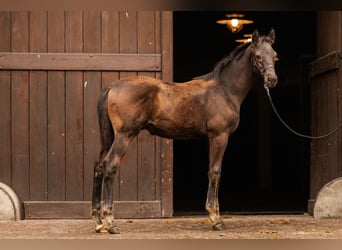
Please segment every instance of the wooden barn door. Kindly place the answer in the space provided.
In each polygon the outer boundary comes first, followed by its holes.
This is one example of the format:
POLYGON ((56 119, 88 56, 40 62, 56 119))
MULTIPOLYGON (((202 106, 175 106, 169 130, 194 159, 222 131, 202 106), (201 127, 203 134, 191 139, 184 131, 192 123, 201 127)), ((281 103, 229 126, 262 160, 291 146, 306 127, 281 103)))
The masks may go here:
MULTIPOLYGON (((0 12, 0 181, 12 187, 24 204, 25 210, 25 218, 89 218, 92 189, 93 165, 97 159, 99 151, 99 137, 96 110, 97 99, 101 90, 115 80, 131 75, 146 75, 172 81, 172 13, 155 11, 129 12, 93 11, 44 11, 36 12, 0 12)), ((115 181, 115 213, 117 217, 159 217, 172 216, 172 141, 156 138, 144 132, 131 144, 115 181)))
MULTIPOLYGON (((317 13, 317 58, 310 66, 311 92, 312 114, 311 113, 312 127, 312 134, 317 135, 322 135, 335 128, 342 122, 342 28, 342 12, 338 11, 328 11, 317 13)), ((312 213, 317 193, 326 184, 330 181, 338 177, 342 176, 342 132, 340 130, 326 138, 318 140, 312 140, 311 147, 310 191, 310 197, 308 211, 312 213)))

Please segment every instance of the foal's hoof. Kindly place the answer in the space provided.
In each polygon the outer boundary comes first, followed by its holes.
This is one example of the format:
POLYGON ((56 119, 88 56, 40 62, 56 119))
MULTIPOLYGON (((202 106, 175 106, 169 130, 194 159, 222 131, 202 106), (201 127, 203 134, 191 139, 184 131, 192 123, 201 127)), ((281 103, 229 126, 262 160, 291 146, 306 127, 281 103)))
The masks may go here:
POLYGON ((103 226, 105 225, 98 225, 98 227, 97 225, 95 229, 96 233, 106 233, 109 231, 103 226))
POLYGON ((113 226, 108 229, 108 233, 113 234, 120 234, 119 228, 117 226, 113 226))
POLYGON ((212 226, 215 231, 222 231, 226 229, 226 227, 224 223, 223 222, 219 222, 217 223, 212 226))

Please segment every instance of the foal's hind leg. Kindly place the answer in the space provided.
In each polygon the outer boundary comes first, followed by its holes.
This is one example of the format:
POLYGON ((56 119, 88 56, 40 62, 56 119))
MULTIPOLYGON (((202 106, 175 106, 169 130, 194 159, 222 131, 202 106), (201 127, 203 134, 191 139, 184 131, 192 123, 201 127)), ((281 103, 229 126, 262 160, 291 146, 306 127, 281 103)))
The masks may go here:
POLYGON ((105 227, 108 232, 112 234, 118 234, 119 232, 118 227, 114 224, 113 203, 113 184, 115 175, 120 164, 122 158, 125 154, 127 150, 129 143, 134 137, 129 137, 124 134, 117 133, 114 142, 104 160, 104 203, 103 212, 105 227))
POLYGON ((218 192, 221 173, 221 167, 222 161, 224 154, 228 141, 228 134, 224 133, 214 137, 209 138, 209 148, 210 146, 209 153, 209 170, 208 174, 209 184, 208 188, 206 204, 206 208, 214 230, 224 230, 225 226, 220 216, 219 209, 218 192))
POLYGON ((95 161, 94 171, 93 190, 92 205, 92 209, 91 216, 95 224, 95 231, 98 232, 102 232, 105 230, 101 218, 101 204, 102 186, 103 176, 104 172, 102 163, 96 162, 95 161))

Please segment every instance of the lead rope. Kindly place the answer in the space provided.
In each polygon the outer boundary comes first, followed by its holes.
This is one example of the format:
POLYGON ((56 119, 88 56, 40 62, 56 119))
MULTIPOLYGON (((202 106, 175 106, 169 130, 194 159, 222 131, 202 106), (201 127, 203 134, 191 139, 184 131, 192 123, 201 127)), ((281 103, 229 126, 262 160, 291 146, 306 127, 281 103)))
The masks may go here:
POLYGON ((342 126, 342 123, 337 126, 336 128, 329 132, 323 135, 319 136, 311 136, 300 133, 291 128, 281 117, 276 109, 274 104, 268 87, 264 85, 267 95, 269 99, 274 112, 283 125, 290 131, 296 135, 304 138, 311 139, 320 139, 325 138, 333 134, 339 130, 342 126))

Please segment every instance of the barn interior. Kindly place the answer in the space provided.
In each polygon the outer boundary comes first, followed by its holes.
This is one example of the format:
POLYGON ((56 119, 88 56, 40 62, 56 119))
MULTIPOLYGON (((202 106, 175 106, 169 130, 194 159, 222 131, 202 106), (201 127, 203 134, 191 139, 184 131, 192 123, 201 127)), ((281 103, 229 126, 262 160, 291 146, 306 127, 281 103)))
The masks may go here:
MULTIPOLYGON (((310 140, 298 137, 283 126, 273 112, 263 87, 254 85, 242 105, 241 110, 240 126, 230 138, 223 162, 219 196, 221 213, 302 213, 307 211, 307 204, 309 197, 310 151, 310 140)), ((316 13, 311 11, 281 12, 240 12, 246 19, 253 20, 252 24, 245 25, 239 33, 232 33, 225 25, 217 24, 217 20, 225 19, 230 12, 196 12, 174 11, 174 81, 183 82, 211 71, 215 64, 239 44, 235 40, 243 38, 243 34, 251 34, 255 28, 262 34, 267 34, 272 26, 276 32, 276 40, 274 46, 280 59, 275 63, 278 76, 278 86, 270 91, 275 104, 283 119, 293 128, 301 133, 310 134, 310 87, 307 70, 308 64, 314 60, 316 51, 316 13)), ((203 140, 190 140, 188 141, 174 141, 174 214, 205 213, 205 203, 207 187, 208 155, 207 141, 203 140)))

